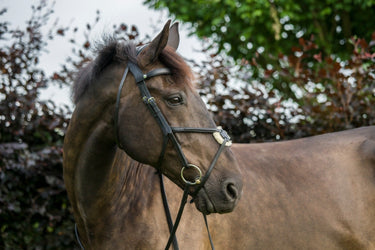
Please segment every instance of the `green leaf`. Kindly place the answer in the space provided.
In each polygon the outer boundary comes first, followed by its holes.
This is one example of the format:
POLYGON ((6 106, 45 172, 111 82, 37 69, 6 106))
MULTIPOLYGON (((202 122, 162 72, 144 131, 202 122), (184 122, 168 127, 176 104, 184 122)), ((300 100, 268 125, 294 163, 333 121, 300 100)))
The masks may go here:
POLYGON ((332 9, 329 7, 328 7, 324 8, 324 9, 320 11, 320 15, 323 16, 330 15, 332 13, 332 9))

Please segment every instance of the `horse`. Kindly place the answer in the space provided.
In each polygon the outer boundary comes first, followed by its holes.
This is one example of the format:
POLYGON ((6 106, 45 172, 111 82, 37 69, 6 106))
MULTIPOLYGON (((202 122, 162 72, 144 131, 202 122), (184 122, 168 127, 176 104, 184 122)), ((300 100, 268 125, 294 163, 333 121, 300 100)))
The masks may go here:
POLYGON ((158 206, 160 201, 153 201, 152 197, 156 197, 154 183, 155 171, 146 167, 136 170, 127 164, 128 156, 135 160, 152 166, 184 190, 185 203, 189 194, 193 197, 196 208, 204 214, 231 212, 237 204, 242 192, 242 178, 236 161, 230 149, 230 137, 221 129, 217 128, 199 95, 193 86, 193 75, 187 64, 176 52, 179 42, 178 24, 171 25, 169 20, 157 37, 145 47, 137 49, 133 43, 108 39, 100 50, 98 57, 80 72, 73 86, 73 100, 76 106, 64 139, 64 180, 75 218, 78 232, 83 247, 88 249, 151 248, 158 246, 154 241, 165 229, 160 217, 158 206), (142 238, 137 242, 135 232, 142 238))
POLYGON ((164 183, 172 218, 177 218, 181 197, 186 194, 192 195, 195 206, 187 204, 176 234, 179 246, 183 249, 209 249, 211 245, 201 213, 207 215, 211 238, 216 249, 375 249, 375 126, 367 127, 288 141, 250 144, 230 144, 223 130, 214 129, 215 125, 203 102, 194 89, 191 70, 176 52, 179 42, 178 25, 168 21, 157 37, 137 54, 137 50, 133 44, 110 39, 100 48, 98 57, 80 72, 73 86, 73 99, 76 106, 64 140, 64 180, 75 219, 80 240, 85 249, 164 249, 171 232, 164 210, 163 196, 160 192, 161 183, 157 171, 168 177, 164 183), (144 88, 135 86, 144 82, 138 72, 150 72, 143 76, 150 93, 143 96, 144 88), (123 73, 132 65, 129 75, 123 73), (219 139, 211 134, 220 133, 219 139), (165 136, 167 129, 171 138, 165 136))

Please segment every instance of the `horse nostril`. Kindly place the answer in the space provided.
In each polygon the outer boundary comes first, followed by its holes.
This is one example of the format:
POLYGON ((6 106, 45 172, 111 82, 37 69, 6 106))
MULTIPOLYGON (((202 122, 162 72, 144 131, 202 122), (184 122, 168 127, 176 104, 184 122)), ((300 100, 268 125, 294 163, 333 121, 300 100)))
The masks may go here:
POLYGON ((233 201, 237 199, 238 197, 238 190, 236 186, 231 182, 229 183, 227 183, 226 188, 226 192, 227 198, 231 201, 233 201))

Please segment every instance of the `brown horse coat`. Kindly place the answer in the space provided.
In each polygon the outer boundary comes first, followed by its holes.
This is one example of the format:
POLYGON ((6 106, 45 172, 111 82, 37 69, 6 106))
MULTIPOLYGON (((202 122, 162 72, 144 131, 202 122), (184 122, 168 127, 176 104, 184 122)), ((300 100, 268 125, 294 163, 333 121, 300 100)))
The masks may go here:
MULTIPOLYGON (((284 142, 253 144, 234 144, 231 149, 223 152, 204 187, 198 194, 194 205, 188 205, 182 219, 177 235, 181 249, 209 249, 209 243, 203 219, 196 207, 203 212, 232 212, 228 214, 212 214, 207 216, 216 249, 375 249, 375 126, 284 142), (230 187, 225 185, 230 180, 230 187)), ((189 71, 181 58, 166 43, 178 44, 177 26, 171 26, 172 39, 168 39, 169 21, 163 30, 137 58, 133 47, 114 42, 103 48, 97 59, 82 71, 75 85, 75 108, 64 142, 64 179, 82 243, 88 249, 164 249, 169 234, 159 189, 159 181, 154 168, 135 161, 116 146, 113 117, 117 91, 127 60, 133 60, 145 72, 162 67, 169 67, 176 73, 171 76, 159 76, 147 83, 160 108, 172 126, 213 127, 213 122, 198 94, 193 90, 188 79, 189 71)), ((156 122, 143 104, 133 78, 128 76, 125 91, 121 92, 121 103, 119 111, 119 138, 127 153, 135 159, 155 166, 161 150, 162 136, 156 122)), ((218 146, 212 135, 184 134, 178 136, 187 159, 206 170, 218 146)), ((182 192, 183 183, 180 176, 181 167, 172 146, 167 148, 164 161, 160 168, 174 183, 167 181, 166 188, 173 216, 175 218, 182 192)))
MULTIPOLYGON (((216 249, 375 249, 375 183, 374 178, 375 156, 375 127, 366 127, 358 129, 284 142, 251 144, 234 144, 232 148, 242 171, 244 183, 242 198, 234 211, 228 214, 212 214, 208 216, 209 226, 216 249)), ((114 195, 102 194, 107 198, 96 197, 103 207, 90 223, 97 232, 95 238, 100 249, 163 249, 169 236, 159 189, 159 181, 154 169, 134 161, 118 150, 117 160, 124 168, 113 168, 115 179, 112 183, 123 182, 122 186, 114 186, 108 189, 114 195), (104 205, 112 207, 108 211, 104 205)), ((181 249, 210 249, 207 235, 202 216, 193 205, 187 205, 177 235, 181 249)), ((173 183, 166 179, 166 188, 172 212, 174 217, 178 208, 182 191, 173 183)))
MULTIPOLYGON (((244 182, 243 195, 236 209, 231 213, 222 215, 214 214, 208 216, 209 223, 216 249, 375 249, 375 127, 366 127, 357 129, 296 140, 272 143, 242 144, 234 144, 232 147, 242 172, 244 182)), ((183 224, 179 230, 179 240, 187 245, 181 249, 210 249, 204 231, 200 216, 193 211, 188 210, 189 215, 185 214, 183 224), (183 235, 197 232, 193 238, 199 238, 198 242, 183 235)), ((178 204, 174 204, 176 210, 178 204)))

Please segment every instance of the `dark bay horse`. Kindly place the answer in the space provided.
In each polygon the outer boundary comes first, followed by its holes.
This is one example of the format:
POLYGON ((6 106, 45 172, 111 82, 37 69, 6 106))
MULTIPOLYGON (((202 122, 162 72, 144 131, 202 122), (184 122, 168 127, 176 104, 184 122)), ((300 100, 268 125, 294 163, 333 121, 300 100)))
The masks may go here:
MULTIPOLYGON (((117 147, 114 121, 117 89, 129 60, 136 60, 144 73, 164 66, 175 72, 171 75, 160 75, 146 81, 165 118, 174 126, 195 127, 214 127, 213 123, 202 102, 190 83, 192 76, 186 65, 174 51, 178 44, 178 26, 167 23, 162 32, 136 58, 134 45, 110 41, 100 51, 97 59, 81 72, 74 86, 74 99, 76 106, 64 143, 64 178, 82 242, 86 249, 163 249, 170 235, 159 189, 159 177, 155 173, 156 165, 172 181, 166 180, 165 185, 173 219, 176 215, 185 183, 180 176, 181 166, 175 149, 169 143, 161 166, 158 165, 163 142, 163 137, 157 124, 142 102, 132 74, 127 76, 121 98, 118 138, 124 151, 117 147)), ((177 232, 177 238, 181 249, 209 249, 210 245, 201 212, 207 214, 215 249, 375 249, 375 126, 284 142, 255 144, 235 144, 221 154, 207 181, 195 199, 195 206, 187 205, 177 232)), ((218 147, 216 140, 209 135, 194 133, 183 133, 176 135, 187 159, 206 172, 218 147)), ((186 178, 193 181, 197 172, 186 172, 186 178)))
MULTIPOLYGON (((181 57, 175 51, 179 43, 178 25, 168 22, 158 36, 146 47, 137 49, 132 43, 109 39, 102 47, 97 58, 81 71, 73 87, 73 98, 76 105, 64 142, 64 179, 75 217, 79 234, 85 248, 93 249, 144 248, 153 248, 159 246, 153 242, 164 229, 165 215, 155 207, 160 201, 151 202, 159 190, 154 184, 155 171, 147 167, 139 168, 135 171, 128 162, 127 155, 140 162, 151 165, 184 190, 184 194, 193 196, 197 209, 203 213, 227 213, 232 211, 240 198, 242 187, 241 175, 236 161, 229 147, 229 138, 223 130, 217 128, 200 97, 193 87, 193 78, 191 70, 181 57), (143 239, 139 241, 134 235, 134 231, 143 239)), ((158 239, 162 244, 166 244, 166 240, 158 239)))

